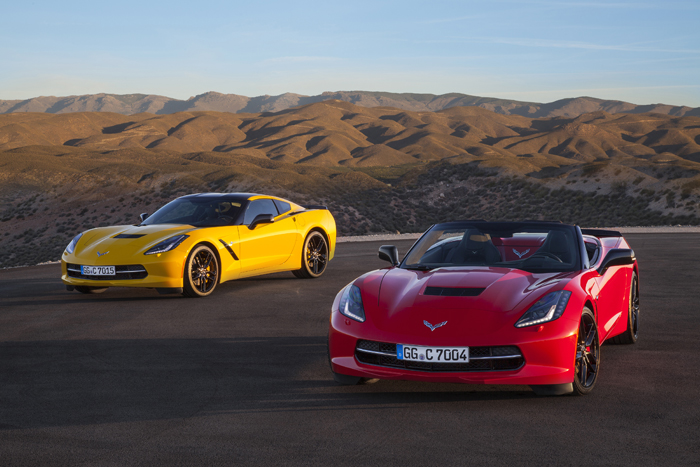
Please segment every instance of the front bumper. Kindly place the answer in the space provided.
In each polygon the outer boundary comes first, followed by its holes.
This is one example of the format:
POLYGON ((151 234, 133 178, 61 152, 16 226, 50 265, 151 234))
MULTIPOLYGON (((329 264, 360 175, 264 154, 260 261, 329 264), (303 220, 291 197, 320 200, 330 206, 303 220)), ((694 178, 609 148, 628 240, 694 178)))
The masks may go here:
POLYGON ((65 259, 70 255, 65 255, 61 262, 62 272, 61 278, 64 284, 74 286, 107 287, 133 287, 156 288, 178 288, 183 287, 183 276, 185 256, 175 255, 166 259, 157 257, 151 258, 144 256, 138 259, 142 262, 137 265, 133 262, 113 262, 101 264, 86 264, 78 259, 72 258, 65 259), (114 279, 94 279, 82 277, 70 277, 80 275, 73 272, 69 275, 68 264, 75 265, 79 270, 79 265, 100 266, 107 265, 121 267, 116 270, 130 267, 135 273, 117 273, 114 279), (145 274, 138 271, 134 266, 141 266, 141 270, 146 270, 145 274), (122 277, 129 277, 127 280, 122 277))
MULTIPOLYGON (((484 335, 458 345, 474 347, 517 347, 524 361, 517 369, 500 369, 496 366, 484 367, 483 372, 478 368, 471 368, 467 371, 452 370, 448 371, 399 368, 392 367, 393 362, 381 364, 381 360, 376 360, 377 364, 362 363, 356 354, 359 341, 373 341, 395 344, 434 345, 445 345, 432 342, 408 342, 405 337, 376 330, 368 322, 360 323, 349 319, 337 312, 332 312, 329 333, 329 354, 333 371, 340 374, 370 378, 481 384, 542 385, 565 384, 573 382, 577 331, 577 323, 565 320, 559 320, 540 326, 502 331, 495 335, 484 335)), ((359 354, 360 358, 365 362, 370 361, 359 354)))

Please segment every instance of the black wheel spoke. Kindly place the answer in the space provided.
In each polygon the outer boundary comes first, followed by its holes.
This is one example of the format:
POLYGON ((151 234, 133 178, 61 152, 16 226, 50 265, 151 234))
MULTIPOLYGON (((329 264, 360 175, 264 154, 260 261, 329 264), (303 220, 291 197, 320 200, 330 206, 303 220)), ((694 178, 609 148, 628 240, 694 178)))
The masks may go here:
POLYGON ((576 363, 576 368, 575 368, 577 383, 584 389, 592 388, 595 383, 599 366, 599 343, 595 318, 588 312, 582 314, 577 342, 576 363))
POLYGON ((591 326, 591 327, 587 335, 585 343, 586 346, 589 347, 591 346, 596 336, 596 330, 594 326, 591 326))
POLYGON ((198 295, 205 295, 211 292, 216 285, 218 276, 218 265, 214 254, 207 247, 199 247, 191 258, 190 265, 190 284, 192 292, 198 295))

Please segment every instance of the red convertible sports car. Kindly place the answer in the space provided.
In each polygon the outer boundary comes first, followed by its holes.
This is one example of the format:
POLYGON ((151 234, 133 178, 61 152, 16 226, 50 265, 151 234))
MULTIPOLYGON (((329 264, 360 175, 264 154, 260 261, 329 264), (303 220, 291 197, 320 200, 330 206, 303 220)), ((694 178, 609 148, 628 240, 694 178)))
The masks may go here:
POLYGON ((390 267, 366 273, 341 290, 333 304, 329 330, 328 353, 335 380, 342 384, 356 384, 368 379, 397 379, 442 382, 530 385, 537 395, 586 394, 594 389, 600 370, 602 343, 633 344, 637 339, 639 316, 638 267, 634 253, 619 232, 586 229, 554 222, 502 222, 464 221, 433 225, 413 246, 400 263, 395 246, 381 246, 378 257, 391 263, 390 267))

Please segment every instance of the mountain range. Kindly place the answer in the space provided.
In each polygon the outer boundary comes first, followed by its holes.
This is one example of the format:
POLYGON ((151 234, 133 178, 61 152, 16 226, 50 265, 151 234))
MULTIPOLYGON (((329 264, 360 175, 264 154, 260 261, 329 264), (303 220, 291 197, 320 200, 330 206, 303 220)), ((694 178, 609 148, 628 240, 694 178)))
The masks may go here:
POLYGON ((436 221, 475 218, 494 220, 555 219, 587 226, 700 224, 700 117, 646 113, 636 114, 599 111, 568 117, 535 118, 500 114, 478 107, 458 106, 435 112, 405 110, 389 107, 364 107, 340 100, 327 100, 275 112, 245 113, 186 111, 163 115, 144 113, 125 115, 113 112, 39 113, 11 113, 0 116, 0 268, 55 260, 76 233, 96 226, 134 223, 141 212, 151 212, 177 196, 198 192, 260 192, 278 195, 303 204, 327 204, 336 219, 340 236, 382 232, 421 232, 436 221))
POLYGON ((460 106, 479 107, 502 115, 518 115, 532 118, 553 117, 575 117, 585 113, 604 111, 608 113, 644 113, 651 112, 675 116, 700 116, 700 108, 659 104, 640 105, 614 100, 605 100, 589 97, 566 98, 549 103, 541 103, 484 97, 453 93, 439 95, 429 94, 352 91, 337 91, 311 96, 289 93, 274 96, 266 95, 254 97, 214 92, 209 92, 181 100, 159 95, 139 94, 94 94, 62 97, 44 96, 21 100, 0 100, 0 114, 20 112, 64 113, 73 112, 112 112, 127 115, 142 113, 165 114, 187 111, 214 111, 236 113, 250 113, 277 112, 294 107, 330 100, 339 100, 363 107, 390 107, 417 112, 426 111, 438 111, 460 106))

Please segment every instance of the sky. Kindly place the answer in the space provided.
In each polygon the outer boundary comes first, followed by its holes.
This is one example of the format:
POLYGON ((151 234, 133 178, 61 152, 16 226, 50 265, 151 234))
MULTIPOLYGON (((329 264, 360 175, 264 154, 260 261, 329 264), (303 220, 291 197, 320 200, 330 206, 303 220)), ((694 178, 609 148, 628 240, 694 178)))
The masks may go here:
POLYGON ((614 1, 557 0, 367 1, 208 1, 74 1, 2 0, 0 13, 0 99, 24 99, 38 96, 104 93, 123 94, 156 94, 183 99, 210 91, 251 96, 293 93, 312 95, 325 91, 356 90, 442 94, 451 92, 535 102, 550 102, 562 98, 582 96, 621 100, 639 104, 662 103, 700 107, 700 0, 614 1))

